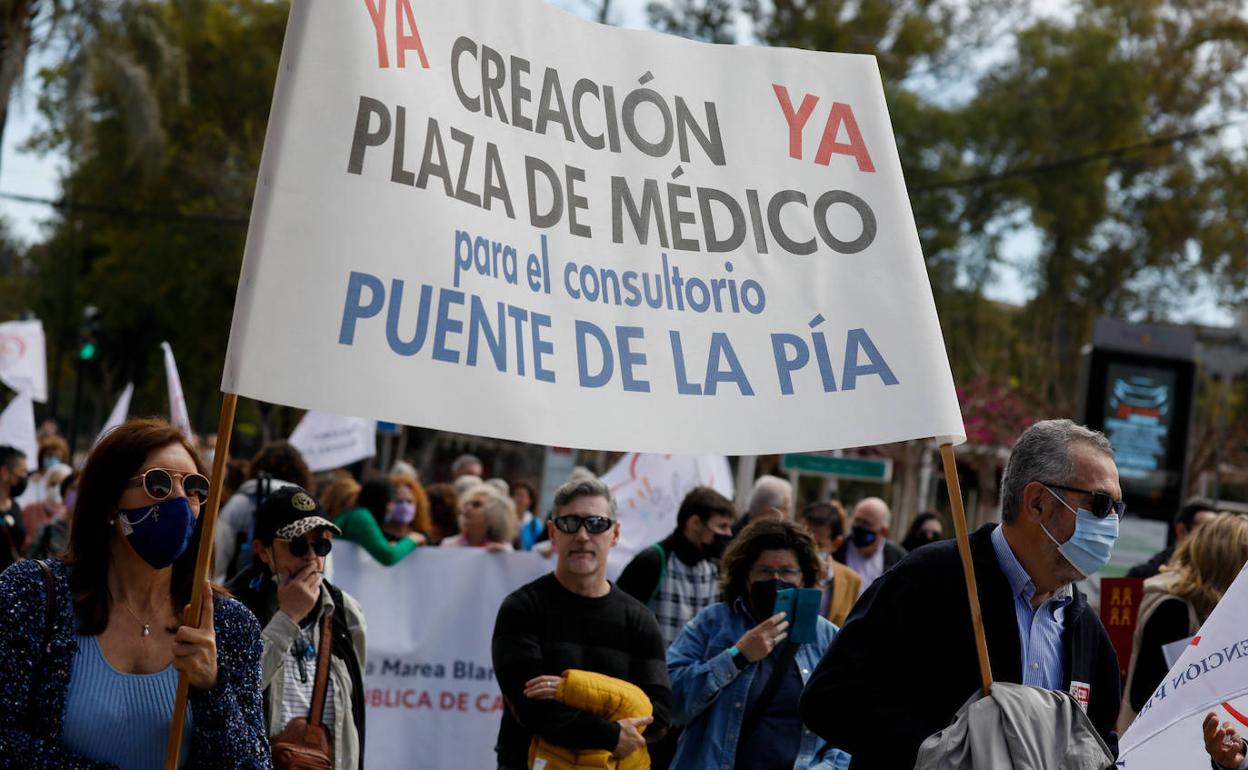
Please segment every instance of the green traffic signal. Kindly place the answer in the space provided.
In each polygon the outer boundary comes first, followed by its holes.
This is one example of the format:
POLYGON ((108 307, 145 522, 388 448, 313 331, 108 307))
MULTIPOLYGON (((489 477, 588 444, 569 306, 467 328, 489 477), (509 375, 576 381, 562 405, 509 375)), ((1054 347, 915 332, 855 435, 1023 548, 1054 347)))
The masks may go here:
POLYGON ((89 342, 82 345, 79 354, 81 360, 86 361, 93 359, 96 353, 96 347, 94 343, 89 342))

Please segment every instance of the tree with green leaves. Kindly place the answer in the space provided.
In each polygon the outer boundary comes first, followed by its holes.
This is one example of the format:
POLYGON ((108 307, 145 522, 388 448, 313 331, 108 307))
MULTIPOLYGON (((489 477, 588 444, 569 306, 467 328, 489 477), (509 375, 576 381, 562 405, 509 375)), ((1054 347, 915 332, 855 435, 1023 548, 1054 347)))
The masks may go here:
POLYGON ((194 423, 205 430, 215 423, 219 383, 250 207, 289 6, 264 0, 129 0, 101 6, 97 15, 75 19, 74 44, 59 64, 42 73, 41 109, 50 127, 37 144, 64 152, 72 161, 62 185, 66 199, 92 204, 62 209, 48 242, 31 253, 30 307, 47 324, 54 386, 67 386, 66 357, 76 348, 77 319, 86 303, 100 308, 99 368, 88 381, 99 388, 86 394, 97 416, 127 380, 136 378, 135 413, 164 413, 166 399, 159 344, 167 339, 173 346, 194 423))

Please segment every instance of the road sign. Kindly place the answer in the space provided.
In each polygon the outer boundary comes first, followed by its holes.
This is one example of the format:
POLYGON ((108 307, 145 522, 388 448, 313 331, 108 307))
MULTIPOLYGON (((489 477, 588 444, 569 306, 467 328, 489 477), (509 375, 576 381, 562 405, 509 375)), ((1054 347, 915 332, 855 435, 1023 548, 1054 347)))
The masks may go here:
POLYGON ((784 454, 781 465, 783 470, 841 479, 870 481, 880 483, 888 483, 892 477, 892 460, 885 458, 867 458, 809 454, 784 454))

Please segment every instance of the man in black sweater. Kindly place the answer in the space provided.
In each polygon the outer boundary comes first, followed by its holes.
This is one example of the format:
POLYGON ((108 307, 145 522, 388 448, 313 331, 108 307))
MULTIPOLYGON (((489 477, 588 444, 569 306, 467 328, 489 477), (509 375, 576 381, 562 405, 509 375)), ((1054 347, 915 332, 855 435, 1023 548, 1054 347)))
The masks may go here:
POLYGON ((529 745, 535 735, 566 749, 604 749, 621 759, 663 736, 670 720, 671 695, 663 641, 653 614, 643 605, 606 580, 607 554, 620 537, 614 502, 605 483, 595 480, 568 482, 556 492, 548 531, 559 556, 554 572, 516 590, 504 600, 496 620, 492 644, 493 665, 506 703, 496 747, 500 770, 527 768, 529 745), (554 700, 561 673, 568 669, 592 671, 629 682, 642 690, 650 699, 654 716, 610 721, 554 700))
MULTIPOLYGON (((1019 436, 1001 481, 1002 524, 984 526, 970 536, 972 557, 994 680, 1067 691, 1082 705, 1096 729, 1116 755, 1118 742, 1114 730, 1121 694, 1118 660, 1105 629, 1073 582, 1099 569, 1108 559, 1122 510, 1119 480, 1110 445, 1103 435, 1063 419, 1036 423, 1019 436)), ((801 701, 801 718, 810 729, 853 755, 851 770, 891 770, 914 766, 919 746, 927 737, 948 726, 961 706, 980 688, 971 621, 956 543, 948 541, 917 550, 876 581, 861 598, 808 683, 801 701)))

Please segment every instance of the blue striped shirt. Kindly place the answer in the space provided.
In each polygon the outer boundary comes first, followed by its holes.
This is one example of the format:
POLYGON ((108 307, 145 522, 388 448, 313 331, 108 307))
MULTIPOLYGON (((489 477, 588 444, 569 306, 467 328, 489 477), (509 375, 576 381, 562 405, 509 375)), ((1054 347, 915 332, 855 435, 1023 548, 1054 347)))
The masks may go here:
POLYGON ((1009 583, 1014 602, 1019 635, 1023 678, 1022 684, 1053 690, 1063 690, 1064 678, 1062 635, 1066 608, 1073 600, 1073 591, 1069 584, 1063 586, 1038 608, 1031 607, 1036 590, 1034 581, 1015 556, 999 525, 991 534, 991 540, 998 563, 1009 583))
MULTIPOLYGON (((122 673, 114 669, 103 656, 96 637, 78 635, 78 649, 74 656, 66 701, 63 741, 66 748, 85 757, 117 766, 121 770, 162 770, 165 754, 179 675, 172 665, 157 673, 144 675, 122 673)), ((192 728, 188 704, 180 765, 185 765, 189 752, 192 728)))

